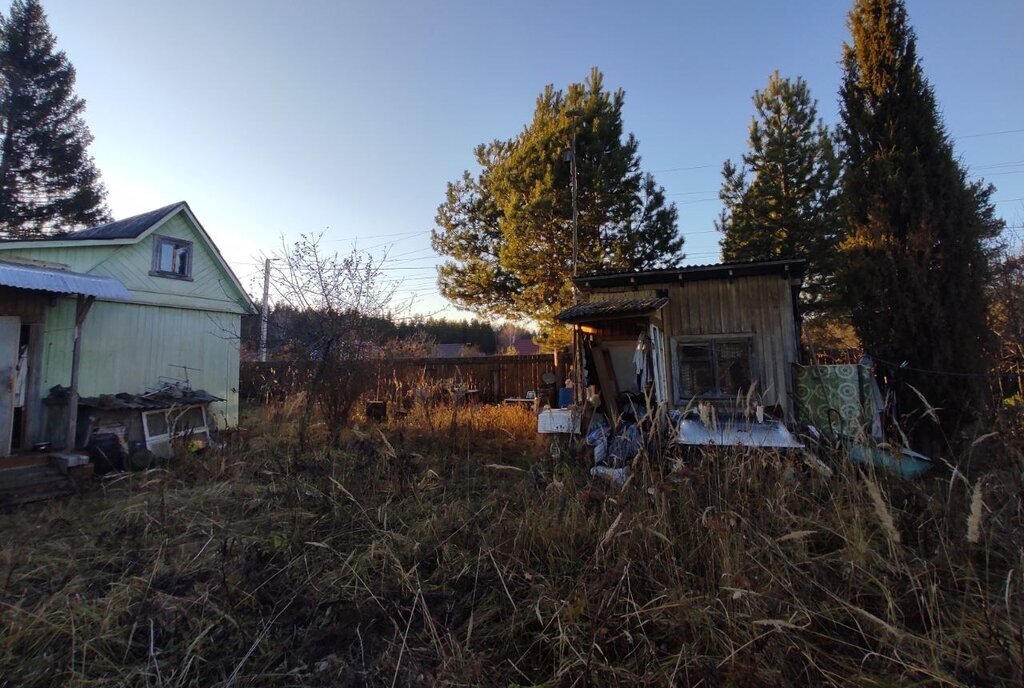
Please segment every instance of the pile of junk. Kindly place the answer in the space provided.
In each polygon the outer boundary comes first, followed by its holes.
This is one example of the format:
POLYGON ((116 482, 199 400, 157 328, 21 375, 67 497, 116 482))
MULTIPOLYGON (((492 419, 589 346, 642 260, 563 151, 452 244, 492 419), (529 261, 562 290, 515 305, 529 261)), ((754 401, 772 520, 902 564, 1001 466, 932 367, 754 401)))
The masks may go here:
MULTIPOLYGON (((887 440, 882 415, 887 406, 880 392, 871 360, 866 357, 856 364, 793 366, 793 399, 798 422, 788 427, 778 408, 766 407, 752 401, 753 394, 739 395, 734 404, 723 406, 697 400, 681 409, 659 401, 651 387, 645 395, 624 391, 611 400, 603 399, 599 387, 588 386, 585 403, 573 404, 568 397, 561 408, 545 408, 538 417, 538 432, 583 444, 593 456, 590 474, 605 478, 616 484, 624 484, 637 457, 646 450, 652 456, 666 448, 759 448, 817 456, 834 456, 838 450, 856 464, 870 465, 903 478, 917 478, 937 466, 933 460, 909 448, 887 440)), ((572 389, 572 381, 566 381, 566 387, 572 389)))
MULTIPOLYGON (((79 398, 76 434, 76 446, 84 447, 98 474, 129 470, 141 470, 161 465, 173 456, 177 447, 199 452, 209 446, 215 430, 209 406, 225 400, 202 390, 195 390, 186 384, 175 382, 163 382, 156 388, 140 393, 126 392, 79 398)), ((67 389, 59 386, 52 389, 44 403, 54 410, 48 417, 48 423, 62 423, 67 402, 67 389)))

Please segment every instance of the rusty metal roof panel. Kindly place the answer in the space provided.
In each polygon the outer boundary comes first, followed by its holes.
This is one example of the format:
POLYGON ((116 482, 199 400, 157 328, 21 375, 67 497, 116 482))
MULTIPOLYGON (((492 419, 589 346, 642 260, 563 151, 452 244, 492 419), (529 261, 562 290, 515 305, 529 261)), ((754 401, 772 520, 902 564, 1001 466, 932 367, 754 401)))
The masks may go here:
POLYGON ((225 400, 202 390, 193 390, 187 389, 178 391, 172 390, 163 390, 141 395, 122 393, 114 395, 103 395, 78 399, 80 405, 110 411, 119 411, 138 410, 142 411, 159 410, 185 406, 204 405, 225 400))
POLYGON ((599 300, 578 304, 563 311, 556 316, 557 320, 567 323, 591 322, 608 319, 649 315, 659 310, 668 303, 668 297, 657 297, 653 298, 603 301, 599 300))
POLYGON ((131 300, 131 294, 121 282, 113 278, 79 273, 53 268, 0 261, 0 286, 67 294, 80 294, 104 299, 123 300, 131 300))

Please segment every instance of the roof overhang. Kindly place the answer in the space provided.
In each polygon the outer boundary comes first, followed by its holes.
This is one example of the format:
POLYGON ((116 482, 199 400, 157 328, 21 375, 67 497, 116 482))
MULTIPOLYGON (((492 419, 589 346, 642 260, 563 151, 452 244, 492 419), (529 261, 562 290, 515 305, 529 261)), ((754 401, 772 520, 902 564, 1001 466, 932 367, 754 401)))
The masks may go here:
POLYGON ((84 274, 53 268, 0 261, 0 286, 64 294, 77 294, 112 300, 131 300, 131 294, 121 282, 113 278, 84 274))
POLYGON ((631 272, 601 273, 581 276, 573 280, 577 287, 586 291, 603 288, 626 287, 638 287, 642 285, 660 285, 708 280, 732 279, 752 276, 776 274, 784 278, 802 278, 806 265, 806 259, 785 259, 780 260, 752 261, 690 266, 678 268, 631 272))
POLYGON ((610 320, 648 316, 661 310, 669 302, 666 296, 646 299, 616 300, 597 300, 575 305, 563 311, 556 316, 557 320, 564 323, 573 324, 590 323, 610 320))

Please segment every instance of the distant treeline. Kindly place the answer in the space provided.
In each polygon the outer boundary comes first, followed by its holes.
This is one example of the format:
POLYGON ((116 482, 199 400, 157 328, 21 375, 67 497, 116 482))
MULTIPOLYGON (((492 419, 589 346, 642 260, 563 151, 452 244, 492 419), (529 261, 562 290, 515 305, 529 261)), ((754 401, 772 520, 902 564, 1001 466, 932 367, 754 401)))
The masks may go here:
MULTIPOLYGON (((467 344, 474 353, 489 355, 504 352, 517 338, 532 336, 530 331, 514 325, 504 324, 496 327, 480 319, 417 318, 397 320, 390 318, 363 318, 363 324, 375 343, 402 342, 409 355, 432 356, 435 344, 450 343, 467 344)), ((297 342, 304 341, 299 333, 312 329, 309 325, 322 317, 318 313, 298 310, 287 306, 275 306, 268 317, 267 344, 269 358, 302 358, 302 352, 296 351, 297 342)), ((241 336, 243 350, 254 352, 259 348, 260 316, 251 316, 243 319, 241 336)))

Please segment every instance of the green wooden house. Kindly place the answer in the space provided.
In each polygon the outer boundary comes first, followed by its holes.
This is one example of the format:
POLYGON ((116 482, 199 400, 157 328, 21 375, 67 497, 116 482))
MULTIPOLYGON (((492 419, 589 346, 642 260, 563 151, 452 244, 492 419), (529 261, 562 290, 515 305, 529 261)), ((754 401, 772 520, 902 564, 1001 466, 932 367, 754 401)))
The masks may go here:
POLYGON ((50 391, 59 384, 75 395, 68 433, 74 436, 78 399, 123 393, 142 394, 173 381, 222 399, 209 406, 209 414, 220 427, 237 425, 240 328, 241 316, 256 312, 253 303, 188 205, 182 202, 127 219, 53 238, 0 242, 0 379, 0 427, 0 456, 7 454, 13 439, 15 450, 48 440, 61 447, 67 437, 53 437, 50 391))

